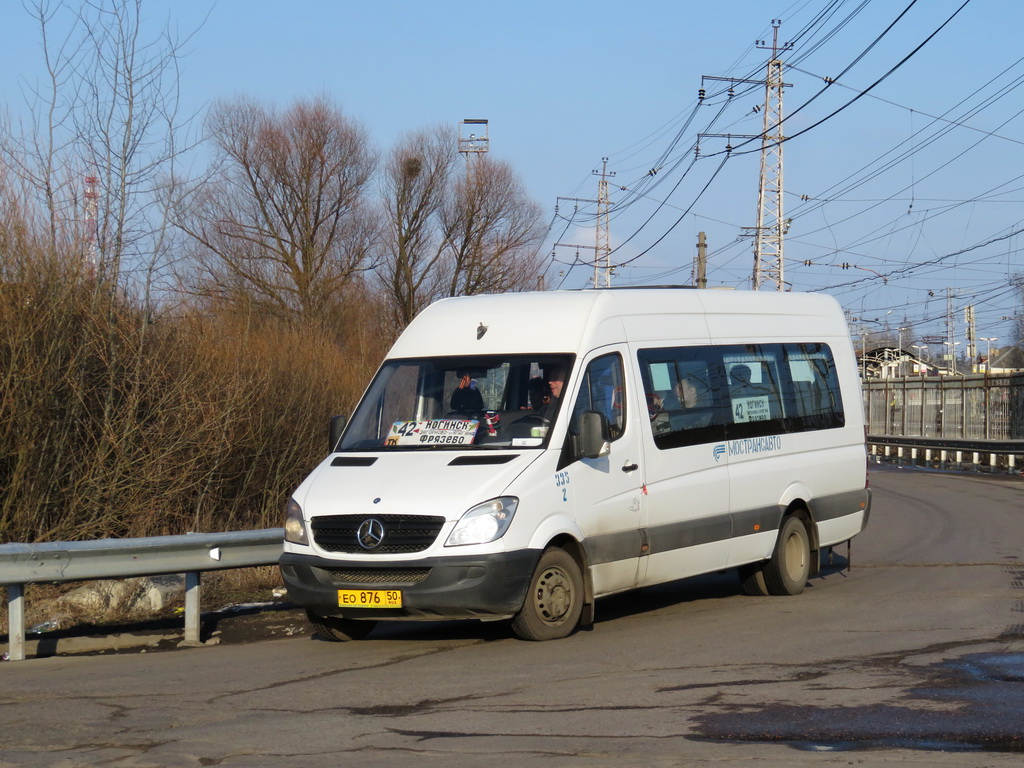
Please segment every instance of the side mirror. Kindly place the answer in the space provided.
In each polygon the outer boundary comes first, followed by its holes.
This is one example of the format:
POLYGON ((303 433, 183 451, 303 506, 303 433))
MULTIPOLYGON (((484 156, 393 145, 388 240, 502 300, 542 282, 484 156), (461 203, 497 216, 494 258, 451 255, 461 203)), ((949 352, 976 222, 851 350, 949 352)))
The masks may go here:
POLYGON ((582 458, 597 458, 606 456, 610 453, 609 430, 607 420, 604 414, 594 411, 585 411, 580 416, 579 448, 582 458))
POLYGON ((343 415, 334 415, 330 420, 328 440, 329 440, 328 453, 335 453, 343 432, 347 423, 347 417, 343 415))

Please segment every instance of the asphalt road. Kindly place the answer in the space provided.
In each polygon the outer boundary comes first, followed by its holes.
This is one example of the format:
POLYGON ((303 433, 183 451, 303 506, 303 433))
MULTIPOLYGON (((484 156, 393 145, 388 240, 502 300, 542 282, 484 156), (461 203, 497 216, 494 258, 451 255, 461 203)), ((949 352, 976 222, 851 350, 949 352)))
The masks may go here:
POLYGON ((753 598, 740 595, 734 573, 679 582, 601 601, 594 629, 551 644, 515 641, 504 623, 386 624, 365 641, 338 645, 313 639, 307 633, 248 643, 140 654, 43 658, 0 665, 0 766, 458 766, 492 766, 497 759, 516 766, 845 766, 849 765, 1020 766, 1024 754, 1024 480, 879 469, 871 473, 876 502, 868 530, 852 542, 852 569, 846 570, 846 549, 837 550, 834 564, 795 598, 753 598))

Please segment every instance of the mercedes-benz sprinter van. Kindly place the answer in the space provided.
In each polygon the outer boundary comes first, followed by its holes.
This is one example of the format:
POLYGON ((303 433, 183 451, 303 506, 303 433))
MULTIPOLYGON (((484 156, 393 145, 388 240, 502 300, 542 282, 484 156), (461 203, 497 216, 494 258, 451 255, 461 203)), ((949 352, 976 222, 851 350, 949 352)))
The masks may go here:
POLYGON ((852 344, 841 308, 824 295, 673 288, 629 288, 471 296, 441 300, 421 312, 396 342, 343 429, 332 429, 330 454, 297 489, 287 506, 282 571, 290 598, 305 609, 320 636, 341 641, 365 636, 378 620, 509 619, 518 637, 537 640, 560 638, 594 619, 595 601, 604 595, 734 567, 747 594, 797 595, 819 568, 819 551, 849 540, 866 526, 870 507, 860 384, 852 344))

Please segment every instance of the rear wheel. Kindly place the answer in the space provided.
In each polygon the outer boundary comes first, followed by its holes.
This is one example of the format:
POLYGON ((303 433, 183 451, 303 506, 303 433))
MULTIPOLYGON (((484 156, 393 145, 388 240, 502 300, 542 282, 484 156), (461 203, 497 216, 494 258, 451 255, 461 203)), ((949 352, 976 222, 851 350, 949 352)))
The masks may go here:
POLYGON ((357 620, 339 617, 323 617, 307 610, 307 617, 316 632, 322 639, 335 642, 343 642, 363 639, 368 636, 377 623, 372 620, 357 620))
POLYGON ((766 561, 760 562, 739 567, 738 571, 741 583, 741 591, 746 595, 759 597, 766 596, 770 594, 767 587, 764 574, 766 561))
POLYGON ((784 520, 773 554, 764 568, 764 580, 769 594, 780 596, 799 595, 803 590, 810 572, 810 551, 808 533, 801 519, 791 515, 784 520))
POLYGON ((564 549, 552 548, 543 553, 531 580, 529 590, 522 608, 512 621, 513 632, 523 640, 539 641, 558 639, 569 635, 578 625, 582 611, 584 598, 582 574, 576 561, 564 549))

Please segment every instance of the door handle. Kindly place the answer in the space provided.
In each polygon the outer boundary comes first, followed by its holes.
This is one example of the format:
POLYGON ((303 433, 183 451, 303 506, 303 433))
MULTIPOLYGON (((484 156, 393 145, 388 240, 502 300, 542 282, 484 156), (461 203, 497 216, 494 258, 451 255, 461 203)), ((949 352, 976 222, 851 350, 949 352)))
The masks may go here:
POLYGON ((634 463, 623 465, 622 471, 626 472, 630 472, 635 471, 639 468, 638 464, 634 463))

